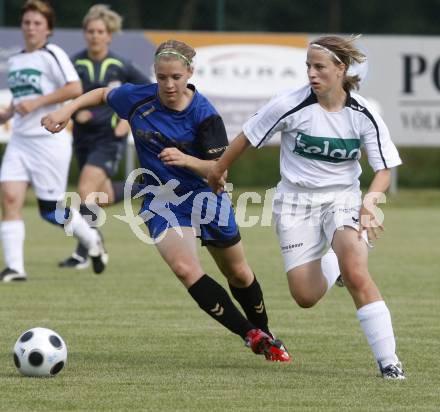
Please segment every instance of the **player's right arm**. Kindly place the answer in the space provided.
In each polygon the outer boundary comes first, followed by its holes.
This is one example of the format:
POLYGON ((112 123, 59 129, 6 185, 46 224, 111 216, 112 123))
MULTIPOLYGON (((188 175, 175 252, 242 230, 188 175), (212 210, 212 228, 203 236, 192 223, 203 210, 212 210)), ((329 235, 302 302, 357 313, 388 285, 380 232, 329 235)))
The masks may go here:
POLYGON ((208 174, 207 179, 209 184, 214 192, 215 193, 220 193, 223 189, 226 183, 225 178, 226 174, 225 174, 228 169, 245 151, 251 144, 246 135, 242 131, 232 142, 214 165, 208 174))
POLYGON ((12 103, 12 101, 9 106, 6 108, 0 109, 0 124, 2 124, 6 123, 9 119, 11 119, 14 114, 14 107, 12 103))
POLYGON ((41 119, 41 125, 49 131, 53 133, 59 132, 65 128, 73 114, 79 110, 88 107, 97 106, 106 103, 107 96, 111 89, 109 88, 98 88, 80 96, 69 103, 64 105, 59 109, 47 115, 41 119))

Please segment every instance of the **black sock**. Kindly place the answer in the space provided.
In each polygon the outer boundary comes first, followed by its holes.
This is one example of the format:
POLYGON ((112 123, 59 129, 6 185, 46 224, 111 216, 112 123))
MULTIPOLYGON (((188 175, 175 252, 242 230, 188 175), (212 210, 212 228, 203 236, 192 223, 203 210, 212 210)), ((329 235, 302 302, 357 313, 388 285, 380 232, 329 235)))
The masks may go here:
POLYGON ((97 222, 98 216, 94 210, 94 206, 96 206, 95 204, 91 205, 89 205, 81 203, 79 211, 81 215, 82 216, 86 219, 89 224, 89 226, 93 226, 94 225, 92 224, 97 222))
POLYGON ((233 296, 240 304, 244 311, 249 321, 257 327, 267 333, 269 332, 268 323, 268 318, 264 302, 263 295, 260 285, 255 277, 254 280, 250 286, 243 288, 238 288, 229 284, 230 289, 233 296))
MULTIPOLYGON (((112 182, 112 186, 114 195, 114 203, 117 203, 123 200, 124 200, 124 192, 125 182, 123 181, 114 181, 116 182, 112 182)), ((144 184, 138 183, 136 182, 132 185, 130 197, 132 198, 138 194, 146 185, 144 184)))
POLYGON ((255 328, 242 314, 234 304, 225 289, 213 279, 205 274, 187 290, 193 298, 205 312, 232 332, 239 335, 244 339, 249 331, 255 328))

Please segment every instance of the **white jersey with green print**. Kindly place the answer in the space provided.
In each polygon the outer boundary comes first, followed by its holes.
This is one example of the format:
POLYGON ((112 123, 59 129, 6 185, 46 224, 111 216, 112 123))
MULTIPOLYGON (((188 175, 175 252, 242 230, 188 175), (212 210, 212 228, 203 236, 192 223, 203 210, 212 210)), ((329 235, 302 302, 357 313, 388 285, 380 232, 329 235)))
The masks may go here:
MULTIPOLYGON (((9 87, 13 96, 13 104, 15 105, 22 101, 39 97, 53 92, 67 83, 80 80, 78 75, 66 53, 59 47, 53 44, 46 44, 43 48, 30 52, 21 52, 11 56, 8 61, 8 81, 9 87)), ((45 115, 59 107, 59 104, 45 106, 23 116, 16 112, 13 119, 13 136, 33 137, 36 136, 48 136, 52 134, 45 130, 40 124, 41 118, 45 115)))
POLYGON ((365 148, 369 163, 374 171, 397 166, 402 163, 397 150, 390 138, 389 131, 381 117, 371 107, 365 99, 354 93, 348 94, 345 107, 337 112, 329 112, 319 105, 316 96, 309 85, 296 90, 284 92, 276 96, 244 124, 243 132, 254 147, 261 147, 269 141, 275 133, 281 132, 280 172, 283 182, 307 189, 327 188, 333 186, 348 186, 359 185, 358 179, 361 173, 361 168, 358 161, 361 155, 361 147, 365 148))

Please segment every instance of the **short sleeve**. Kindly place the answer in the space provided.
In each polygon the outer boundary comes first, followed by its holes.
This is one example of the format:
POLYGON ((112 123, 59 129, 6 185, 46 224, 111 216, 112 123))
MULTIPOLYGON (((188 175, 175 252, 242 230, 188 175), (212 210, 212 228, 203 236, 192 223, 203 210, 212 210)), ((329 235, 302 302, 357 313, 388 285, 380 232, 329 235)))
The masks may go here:
POLYGON ((364 111, 365 116, 363 120, 363 128, 361 136, 361 140, 366 151, 369 163, 372 168, 376 173, 379 170, 392 168, 401 164, 402 162, 396 147, 392 141, 387 127, 381 116, 370 109, 364 111))
POLYGON ((286 112, 285 106, 282 98, 275 97, 265 105, 246 122, 243 126, 243 131, 247 138, 253 146, 258 148, 263 146, 278 132, 283 130, 285 126, 283 119, 286 112))
POLYGON ((116 113, 119 117, 123 119, 128 120, 129 115, 131 108, 130 97, 132 93, 134 86, 133 84, 128 83, 113 89, 107 94, 107 103, 116 113))
POLYGON ((228 145, 227 133, 222 118, 218 115, 212 115, 203 120, 198 129, 197 140, 198 146, 202 154, 202 159, 207 160, 211 160, 219 158, 226 149, 228 145))
POLYGON ((67 83, 78 81, 80 80, 76 70, 70 59, 63 49, 50 43, 47 47, 47 51, 51 54, 55 61, 51 68, 53 74, 56 79, 58 84, 63 85, 67 83))

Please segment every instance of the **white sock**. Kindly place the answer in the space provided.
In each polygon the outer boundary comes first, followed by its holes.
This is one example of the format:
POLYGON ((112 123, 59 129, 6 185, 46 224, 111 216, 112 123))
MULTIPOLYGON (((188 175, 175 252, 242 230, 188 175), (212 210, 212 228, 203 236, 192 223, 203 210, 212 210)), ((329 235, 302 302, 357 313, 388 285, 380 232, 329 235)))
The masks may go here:
POLYGON ((76 237, 82 245, 89 249, 97 243, 99 239, 99 235, 97 231, 91 228, 87 222, 76 209, 70 208, 71 217, 69 221, 65 226, 65 230, 68 235, 72 235, 76 237))
POLYGON ((322 272, 327 281, 327 291, 333 286, 340 274, 340 270, 337 257, 335 253, 331 247, 327 252, 321 259, 321 266, 322 272))
POLYGON ((6 267, 13 269, 20 273, 25 273, 24 268, 24 250, 25 230, 25 226, 23 220, 15 220, 11 221, 4 221, 1 223, 0 232, 1 241, 3 246, 4 259, 6 267))
POLYGON ((384 301, 376 301, 360 308, 357 312, 357 316, 371 348, 376 359, 382 366, 386 366, 390 364, 394 364, 399 361, 395 353, 396 349, 395 339, 393 331, 390 313, 384 301))

